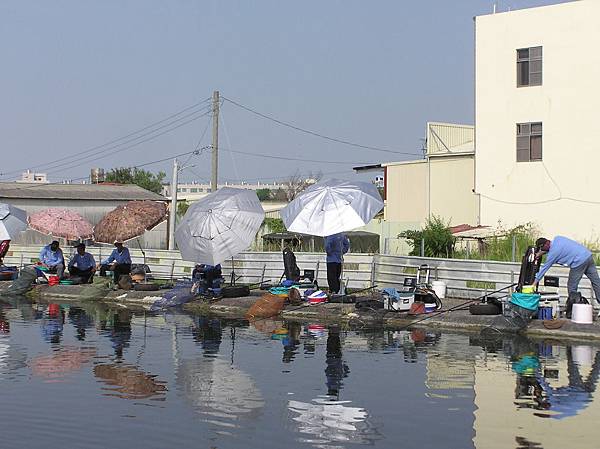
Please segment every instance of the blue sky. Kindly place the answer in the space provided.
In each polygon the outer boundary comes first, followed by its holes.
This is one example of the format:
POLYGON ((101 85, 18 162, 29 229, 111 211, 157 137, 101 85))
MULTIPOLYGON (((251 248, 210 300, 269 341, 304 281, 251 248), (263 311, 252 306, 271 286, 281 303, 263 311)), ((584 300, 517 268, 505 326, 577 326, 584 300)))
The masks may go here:
MULTIPOLYGON (((210 97, 215 89, 223 96, 269 116, 324 135, 395 152, 374 151, 336 143, 278 125, 224 101, 220 126, 220 180, 274 181, 296 173, 322 172, 326 177, 353 178, 352 165, 408 159, 418 157, 427 121, 473 123, 473 16, 491 13, 493 0, 337 1, 157 1, 46 1, 0 1, 0 39, 2 51, 0 122, 2 145, 1 180, 15 179, 19 170, 30 166, 49 173, 52 181, 87 176, 90 166, 111 167, 140 165, 209 145, 211 132, 208 115, 183 125, 182 115, 156 126, 165 126, 142 139, 137 135, 91 152, 97 160, 76 159, 81 152, 136 131, 210 97), (181 124, 179 128, 129 148, 125 148, 181 124), (306 159, 312 162, 259 157, 241 153, 249 153, 293 159, 306 159), (48 164, 61 158, 61 166, 48 164)), ((193 166, 181 172, 184 180, 209 180, 210 155, 206 153, 182 160, 193 166)), ((556 3, 560 1, 518 0, 497 2, 499 11, 556 3)), ((170 161, 143 166, 153 171, 164 170, 170 175, 170 161)), ((190 119, 202 115, 205 103, 187 111, 190 119)))

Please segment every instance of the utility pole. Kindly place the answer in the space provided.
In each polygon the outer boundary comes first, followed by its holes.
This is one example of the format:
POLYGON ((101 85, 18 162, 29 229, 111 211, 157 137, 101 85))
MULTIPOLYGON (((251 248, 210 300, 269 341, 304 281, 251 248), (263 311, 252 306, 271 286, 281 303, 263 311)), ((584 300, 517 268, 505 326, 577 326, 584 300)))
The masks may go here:
POLYGON ((218 127, 219 105, 219 91, 213 91, 213 123, 212 150, 212 165, 211 188, 212 193, 217 190, 218 178, 218 127))
POLYGON ((173 161, 173 170, 171 186, 171 211, 169 219, 169 232, 168 249, 171 250, 175 249, 175 232, 177 209, 177 196, 178 176, 179 168, 177 159, 175 158, 173 161))

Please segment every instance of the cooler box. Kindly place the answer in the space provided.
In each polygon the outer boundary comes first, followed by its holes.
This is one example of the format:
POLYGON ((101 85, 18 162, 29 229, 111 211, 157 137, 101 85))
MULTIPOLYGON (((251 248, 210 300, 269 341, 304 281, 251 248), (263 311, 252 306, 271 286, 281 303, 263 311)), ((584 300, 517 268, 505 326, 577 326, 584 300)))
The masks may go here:
POLYGON ((398 292, 399 299, 391 302, 391 310, 404 311, 408 312, 415 300, 415 294, 412 292, 398 292))

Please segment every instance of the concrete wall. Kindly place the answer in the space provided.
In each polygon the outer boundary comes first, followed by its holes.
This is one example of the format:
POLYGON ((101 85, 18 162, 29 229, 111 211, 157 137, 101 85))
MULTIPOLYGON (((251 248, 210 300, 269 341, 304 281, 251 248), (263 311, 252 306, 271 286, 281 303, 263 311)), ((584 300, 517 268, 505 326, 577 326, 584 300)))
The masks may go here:
POLYGON ((547 235, 563 234, 580 240, 597 240, 600 235, 600 203, 596 179, 600 158, 600 128, 597 123, 600 98, 598 83, 600 76, 600 54, 597 47, 600 40, 600 1, 583 0, 544 7, 521 10, 477 17, 475 22, 476 40, 476 190, 481 196, 481 224, 494 225, 499 221, 509 226, 526 222, 536 222, 547 235), (516 162, 516 123, 539 122, 543 124, 543 160, 539 162, 516 162), (541 86, 517 87, 516 49, 543 46, 543 80, 541 86))

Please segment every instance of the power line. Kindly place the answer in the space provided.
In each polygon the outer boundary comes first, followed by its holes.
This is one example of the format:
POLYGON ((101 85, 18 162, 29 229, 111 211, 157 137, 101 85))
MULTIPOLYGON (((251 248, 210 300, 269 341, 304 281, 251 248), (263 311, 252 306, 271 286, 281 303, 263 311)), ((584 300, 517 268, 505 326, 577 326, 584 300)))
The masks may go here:
MULTIPOLYGON (((48 174, 61 173, 67 170, 69 170, 94 161, 105 158, 114 154, 119 153, 126 150, 142 144, 143 143, 153 140, 163 135, 192 122, 210 114, 210 111, 197 116, 190 119, 164 131, 155 135, 142 140, 131 145, 121 148, 120 147, 115 150, 99 156, 89 159, 90 155, 83 159, 87 160, 81 160, 77 163, 69 166, 62 169, 58 170, 49 171, 48 174)), ((59 164, 63 166, 67 164, 65 164, 59 164)), ((115 148, 113 147, 108 149, 115 148)))
POLYGON ((405 152, 377 147, 368 145, 364 145, 333 137, 302 128, 292 124, 262 113, 236 102, 226 97, 222 96, 223 99, 236 106, 263 118, 274 122, 280 125, 317 137, 334 142, 359 148, 388 153, 416 156, 422 156, 422 153, 412 152, 405 152))
MULTIPOLYGON (((84 154, 90 153, 128 138, 161 124, 186 112, 196 108, 209 101, 210 97, 185 108, 158 121, 152 123, 144 127, 120 137, 116 138, 104 143, 70 155, 45 163, 16 170, 0 173, 0 176, 3 176, 21 172, 27 169, 36 169, 44 167, 51 167, 76 155, 80 156, 84 154)), ((179 120, 185 119, 185 117, 178 119, 179 120)))
POLYGON ((220 150, 227 151, 234 153, 247 155, 266 158, 290 161, 311 162, 317 163, 334 164, 340 165, 341 164, 348 164, 352 165, 359 164, 367 164, 364 162, 334 161, 326 160, 317 160, 302 158, 294 158, 290 157, 269 155, 265 154, 248 152, 236 150, 225 148, 220 147, 220 150))
MULTIPOLYGON (((80 181, 89 179, 89 175, 76 178, 71 178, 68 183, 64 182, 55 182, 39 183, 27 185, 20 185, 16 183, 12 191, 19 191, 37 188, 44 188, 49 186, 58 185, 71 185, 73 181, 80 181)), ((156 160, 133 166, 132 168, 138 168, 170 160, 174 158, 180 157, 196 153, 198 155, 202 153, 204 149, 208 148, 210 147, 206 147, 198 150, 197 149, 190 151, 177 154, 166 157, 162 159, 156 160)), ((85 185, 90 185, 88 184, 82 184, 85 185)))

